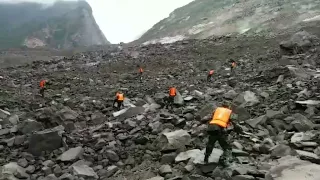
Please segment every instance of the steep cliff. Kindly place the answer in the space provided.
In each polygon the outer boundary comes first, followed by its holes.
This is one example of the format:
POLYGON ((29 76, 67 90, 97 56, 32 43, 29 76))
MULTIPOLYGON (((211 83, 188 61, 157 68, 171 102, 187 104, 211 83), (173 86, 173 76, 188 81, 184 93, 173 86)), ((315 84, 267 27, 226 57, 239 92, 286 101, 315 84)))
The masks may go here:
POLYGON ((0 3, 0 48, 8 48, 26 46, 30 48, 37 47, 48 47, 62 49, 83 46, 99 45, 110 44, 107 40, 97 24, 92 14, 92 10, 89 4, 84 1, 59 1, 50 6, 36 3, 20 3, 16 4, 8 3, 0 3))

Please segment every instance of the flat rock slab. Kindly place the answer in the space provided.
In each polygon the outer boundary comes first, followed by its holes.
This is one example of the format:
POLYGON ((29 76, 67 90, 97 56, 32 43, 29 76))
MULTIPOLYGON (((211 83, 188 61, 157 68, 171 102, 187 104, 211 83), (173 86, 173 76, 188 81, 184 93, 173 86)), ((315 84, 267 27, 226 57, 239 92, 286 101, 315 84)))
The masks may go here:
POLYGON ((162 150, 174 150, 185 147, 185 145, 186 145, 190 144, 191 138, 190 134, 187 131, 183 130, 176 130, 176 131, 165 133, 162 134, 164 135, 161 135, 159 144, 158 145, 159 148, 162 148, 162 150))
POLYGON ((77 175, 81 177, 88 178, 92 178, 97 179, 99 178, 97 174, 96 174, 92 168, 86 165, 81 165, 77 166, 73 166, 73 171, 74 175, 77 175))
POLYGON ((142 114, 145 112, 145 108, 143 107, 129 107, 131 108, 121 110, 117 112, 113 113, 114 118, 115 117, 118 117, 120 119, 127 119, 137 115, 142 114))
POLYGON ((77 148, 72 148, 65 152, 59 157, 58 156, 58 160, 65 161, 72 161, 76 160, 81 156, 83 152, 83 148, 81 147, 75 147, 77 148))
POLYGON ((312 163, 307 161, 301 160, 299 158, 292 156, 287 156, 278 160, 278 164, 277 165, 272 167, 268 173, 266 175, 265 180, 319 180, 320 174, 320 165, 312 163))

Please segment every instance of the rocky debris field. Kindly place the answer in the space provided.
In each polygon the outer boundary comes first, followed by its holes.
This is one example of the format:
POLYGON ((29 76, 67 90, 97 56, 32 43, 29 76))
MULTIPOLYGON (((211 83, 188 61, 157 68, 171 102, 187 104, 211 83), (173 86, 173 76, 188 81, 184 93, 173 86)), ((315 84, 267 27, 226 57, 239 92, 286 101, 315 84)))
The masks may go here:
POLYGON ((320 51, 318 38, 305 32, 301 32, 282 42, 261 37, 249 38, 238 38, 228 37, 200 40, 188 40, 165 45, 158 44, 138 47, 125 48, 117 51, 92 51, 75 55, 68 58, 43 62, 37 61, 31 64, 14 68, 0 69, 0 179, 61 180, 95 179, 110 180, 209 180, 217 179, 248 180, 317 180, 320 174, 320 142, 319 89, 318 72, 320 51), (227 167, 220 166, 218 162, 223 152, 218 145, 213 151, 207 164, 203 164, 204 150, 207 142, 206 127, 215 108, 224 100, 232 101, 232 109, 238 116, 237 122, 241 125, 244 134, 237 134, 230 129, 229 142, 233 148, 232 152, 234 157, 227 167), (179 92, 175 100, 175 107, 169 110, 163 105, 170 85, 176 86, 179 92), (124 91, 126 98, 124 103, 125 108, 117 112, 112 106, 116 90, 124 91), (39 96, 38 84, 44 78, 52 82, 45 94, 45 99, 39 96), (237 60, 238 65, 234 74, 230 76, 229 59, 237 60), (210 68, 216 69, 211 83, 206 82, 206 76, 210 68), (139 81, 137 65, 142 65, 145 70, 142 82, 139 81))

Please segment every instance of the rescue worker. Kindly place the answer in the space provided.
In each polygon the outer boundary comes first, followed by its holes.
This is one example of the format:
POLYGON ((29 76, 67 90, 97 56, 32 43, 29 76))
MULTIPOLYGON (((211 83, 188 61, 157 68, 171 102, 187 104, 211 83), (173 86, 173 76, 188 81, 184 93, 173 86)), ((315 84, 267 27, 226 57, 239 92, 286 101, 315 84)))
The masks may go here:
POLYGON ((41 80, 39 85, 40 87, 40 91, 39 92, 42 97, 44 97, 44 93, 46 89, 47 80, 41 80))
MULTIPOLYGON (((208 160, 211 154, 214 147, 216 141, 218 141, 220 145, 224 151, 224 153, 221 158, 220 162, 224 165, 225 165, 225 161, 228 157, 232 156, 231 150, 231 146, 228 144, 227 140, 228 136, 226 131, 228 126, 230 125, 231 121, 235 119, 236 115, 232 113, 232 111, 229 107, 227 102, 223 103, 222 107, 218 107, 213 114, 212 119, 209 123, 207 131, 209 136, 208 142, 206 148, 204 160, 205 163, 208 163, 208 160)), ((242 129, 237 124, 233 122, 232 124, 234 127, 234 131, 240 133, 242 132, 242 129)))
POLYGON ((230 70, 231 68, 231 73, 233 73, 236 66, 236 62, 233 60, 231 60, 231 65, 230 70))
POLYGON ((142 75, 144 71, 142 67, 141 66, 137 66, 139 67, 139 71, 140 81, 142 81, 142 75))
POLYGON ((167 102, 167 106, 170 107, 168 106, 172 107, 174 103, 174 99, 176 95, 176 88, 174 87, 170 87, 169 92, 169 96, 167 102))
POLYGON ((210 70, 207 77, 207 82, 211 82, 213 74, 214 74, 214 70, 210 70))
POLYGON ((121 108, 122 105, 123 107, 124 95, 122 92, 117 92, 116 95, 116 97, 113 104, 113 108, 114 107, 116 102, 117 104, 117 110, 120 110, 121 108))

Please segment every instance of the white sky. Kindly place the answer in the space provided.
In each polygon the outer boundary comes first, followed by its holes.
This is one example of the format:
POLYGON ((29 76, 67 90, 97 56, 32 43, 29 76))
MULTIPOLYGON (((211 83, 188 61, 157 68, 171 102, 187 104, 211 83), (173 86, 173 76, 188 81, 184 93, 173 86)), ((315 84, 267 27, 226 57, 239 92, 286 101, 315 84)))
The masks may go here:
POLYGON ((161 20, 167 17, 173 10, 177 8, 186 5, 194 0, 87 0, 92 7, 94 16, 100 28, 104 33, 106 37, 111 43, 128 42, 132 41, 136 39, 149 29, 155 24, 161 20))
MULTIPOLYGON (((169 16, 172 11, 177 8, 186 5, 194 0, 86 0, 91 6, 93 10, 93 14, 100 28, 111 43, 128 42, 132 41, 138 38, 155 24, 161 20, 169 16)), ((0 2, 9 2, 13 3, 24 2, 39 2, 47 4, 50 4, 57 0, 0 0, 0 2)))

